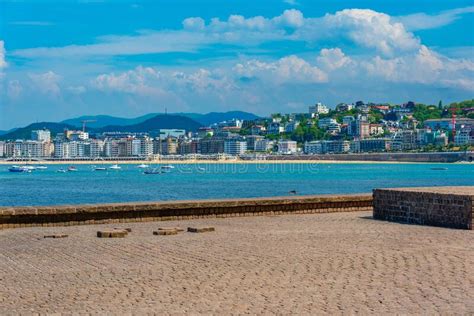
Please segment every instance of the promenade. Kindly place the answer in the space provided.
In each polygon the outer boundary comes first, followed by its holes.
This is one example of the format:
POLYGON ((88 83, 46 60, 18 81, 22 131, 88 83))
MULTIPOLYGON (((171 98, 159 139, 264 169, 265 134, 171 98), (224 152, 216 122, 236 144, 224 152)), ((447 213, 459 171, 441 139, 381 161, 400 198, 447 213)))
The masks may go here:
POLYGON ((32 227, 0 230, 0 314, 33 313, 105 313, 114 314, 151 312, 177 315, 187 313, 221 314, 242 313, 315 314, 319 313, 406 314, 421 313, 474 314, 474 231, 401 224, 374 220, 370 211, 341 213, 215 218, 174 221, 56 227, 32 227), (213 226, 217 231, 199 234, 183 232, 172 236, 154 236, 151 232, 161 226, 213 226), (98 229, 130 226, 132 232, 122 239, 103 239, 95 237, 98 229), (42 237, 51 233, 66 233, 68 238, 46 239, 42 237))

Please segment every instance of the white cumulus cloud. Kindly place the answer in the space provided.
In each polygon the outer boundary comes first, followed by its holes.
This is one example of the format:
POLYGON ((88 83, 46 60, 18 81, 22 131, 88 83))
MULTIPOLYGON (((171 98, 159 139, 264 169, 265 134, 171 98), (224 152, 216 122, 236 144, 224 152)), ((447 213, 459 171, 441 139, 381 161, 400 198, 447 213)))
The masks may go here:
POLYGON ((23 89, 19 81, 17 80, 10 80, 8 83, 7 90, 7 94, 10 99, 16 99, 20 96, 23 89))
POLYGON ((374 48, 383 54, 390 55, 398 51, 408 51, 417 49, 420 45, 420 40, 411 33, 406 30, 402 23, 394 21, 389 15, 371 10, 367 9, 345 9, 333 15, 326 15, 324 19, 324 23, 329 30, 349 38, 358 44, 370 48, 374 48))
POLYGON ((0 70, 7 67, 6 57, 6 52, 3 40, 0 40, 0 70))
POLYGON ((317 67, 312 65, 303 59, 296 56, 292 55, 280 59, 274 62, 267 62, 256 60, 251 60, 244 63, 239 63, 233 68, 236 73, 242 77, 254 77, 272 82, 281 83, 320 83, 328 81, 327 74, 317 67))
POLYGON ((444 11, 437 14, 431 15, 424 13, 418 13, 402 16, 396 17, 396 19, 403 23, 403 24, 408 30, 412 31, 430 29, 438 28, 452 23, 462 17, 462 15, 470 13, 474 13, 474 6, 470 6, 468 7, 460 8, 449 10, 444 11))
POLYGON ((387 59, 379 56, 374 57, 371 61, 364 61, 360 64, 367 70, 369 75, 381 78, 389 82, 419 83, 440 86, 447 86, 467 90, 473 90, 472 80, 474 73, 474 63, 470 61, 464 60, 451 59, 435 53, 427 47, 423 45, 415 53, 387 59))
POLYGON ((47 94, 53 96, 59 96, 61 91, 59 84, 59 80, 60 81, 62 77, 52 71, 47 72, 38 74, 29 74, 29 77, 32 82, 34 87, 42 93, 47 94))
POLYGON ((343 67, 352 63, 352 59, 344 54, 340 48, 333 48, 327 49, 325 48, 320 51, 320 55, 317 57, 317 61, 322 67, 326 69, 333 70, 343 67))
POLYGON ((155 81, 160 77, 160 73, 150 67, 146 67, 138 66, 137 68, 118 74, 112 73, 99 75, 93 80, 92 85, 97 89, 103 91, 112 91, 129 93, 141 95, 148 95, 161 94, 162 90, 150 85, 149 83, 155 81))
MULTIPOLYGON (((75 58, 85 56, 106 56, 148 54, 174 52, 195 52, 202 48, 214 45, 228 44, 240 47, 253 47, 273 41, 294 41, 312 44, 344 39, 348 39, 358 46, 368 49, 372 49, 385 56, 393 57, 402 52, 417 51, 422 44, 420 39, 413 34, 410 30, 437 26, 432 23, 426 22, 419 22, 425 26, 413 25, 417 19, 409 16, 401 17, 392 17, 387 14, 368 9, 346 9, 319 17, 305 17, 302 11, 295 9, 289 9, 274 17, 255 16, 247 17, 236 14, 230 15, 227 19, 213 18, 207 21, 203 18, 198 16, 186 18, 182 22, 182 28, 173 30, 156 30, 138 31, 132 35, 111 35, 98 37, 93 43, 82 45, 72 45, 60 47, 36 47, 14 50, 11 55, 28 58, 75 58)), ((461 14, 473 11, 473 7, 468 7, 444 12, 439 15, 445 24, 456 19, 461 14)))
POLYGON ((191 30, 200 30, 204 29, 205 25, 205 20, 200 17, 191 17, 184 20, 183 21, 183 25, 184 29, 191 30))

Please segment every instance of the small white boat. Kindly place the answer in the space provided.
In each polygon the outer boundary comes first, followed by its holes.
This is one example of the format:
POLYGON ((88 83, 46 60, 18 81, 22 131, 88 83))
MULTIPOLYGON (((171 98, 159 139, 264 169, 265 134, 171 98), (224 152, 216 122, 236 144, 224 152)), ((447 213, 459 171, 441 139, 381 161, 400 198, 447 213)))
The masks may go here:
POLYGON ((105 167, 95 167, 94 170, 97 171, 105 171, 108 169, 105 167))
POLYGON ((171 170, 175 168, 174 166, 170 165, 165 165, 161 166, 161 168, 162 172, 167 173, 171 171, 171 170))
POLYGON ((41 165, 40 166, 36 166, 35 169, 38 170, 45 170, 49 167, 41 165))
POLYGON ((119 165, 115 164, 111 166, 110 165, 109 169, 114 170, 120 170, 121 168, 119 165))
POLYGON ((197 170, 200 171, 204 171, 207 170, 203 167, 197 167, 197 170))
POLYGON ((61 168, 62 169, 59 169, 55 172, 60 173, 66 173, 67 171, 66 170, 61 168))
POLYGON ((74 166, 69 166, 67 169, 68 172, 75 172, 79 170, 74 166))
POLYGON ((144 169, 149 168, 149 165, 143 164, 141 164, 137 166, 137 168, 144 169))
POLYGON ((37 169, 35 166, 25 165, 23 166, 22 167, 22 168, 33 171, 33 170, 37 169))

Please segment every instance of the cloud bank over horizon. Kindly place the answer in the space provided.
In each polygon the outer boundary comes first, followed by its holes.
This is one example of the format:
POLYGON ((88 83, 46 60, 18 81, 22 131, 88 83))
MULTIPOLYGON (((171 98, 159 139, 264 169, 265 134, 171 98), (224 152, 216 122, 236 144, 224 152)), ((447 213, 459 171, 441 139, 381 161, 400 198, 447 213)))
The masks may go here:
MULTIPOLYGON (((317 17, 305 17, 303 9, 287 9, 272 18, 261 15, 247 17, 236 14, 223 18, 186 17, 179 29, 138 29, 133 34, 101 35, 86 43, 57 46, 41 46, 9 49, 9 43, 0 39, 0 129, 10 128, 33 120, 55 120, 82 114, 106 114, 130 116, 167 109, 173 112, 188 111, 197 112, 224 111, 236 109, 265 114, 282 111, 290 112, 305 111, 307 106, 319 100, 331 105, 341 102, 352 102, 360 99, 377 102, 400 102, 410 100, 429 102, 456 100, 472 97, 474 90, 474 55, 469 55, 473 45, 463 48, 468 54, 454 57, 442 53, 442 48, 428 46, 416 31, 442 28, 474 12, 474 6, 441 11, 437 14, 415 13, 402 16, 393 16, 370 9, 344 9, 317 17)), ((32 27, 41 27, 34 23, 27 23, 32 27)))

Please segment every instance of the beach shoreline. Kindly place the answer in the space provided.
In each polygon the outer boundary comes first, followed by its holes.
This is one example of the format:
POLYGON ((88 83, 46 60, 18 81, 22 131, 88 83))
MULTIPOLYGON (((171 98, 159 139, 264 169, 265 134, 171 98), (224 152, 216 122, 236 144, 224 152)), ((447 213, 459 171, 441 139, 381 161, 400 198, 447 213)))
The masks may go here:
POLYGON ((164 164, 189 164, 193 165, 198 164, 438 164, 442 163, 453 164, 450 162, 427 162, 405 161, 385 161, 363 160, 320 160, 316 159, 286 160, 242 160, 238 159, 212 160, 198 160, 194 159, 180 160, 167 160, 164 159, 160 160, 63 160, 53 161, 49 160, 27 161, 0 161, 0 165, 72 165, 96 165, 119 164, 127 164, 132 165, 145 164, 149 165, 164 164))

